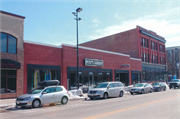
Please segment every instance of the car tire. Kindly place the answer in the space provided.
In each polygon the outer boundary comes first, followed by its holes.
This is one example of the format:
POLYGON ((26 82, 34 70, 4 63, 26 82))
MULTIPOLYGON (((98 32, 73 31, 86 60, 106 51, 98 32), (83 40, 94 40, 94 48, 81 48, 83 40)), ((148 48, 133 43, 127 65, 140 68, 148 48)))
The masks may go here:
POLYGON ((154 92, 153 91, 152 87, 150 90, 150 93, 154 92))
POLYGON ((41 103, 40 104, 40 100, 36 99, 32 102, 32 107, 34 108, 38 108, 39 107, 41 103))
POLYGON ((103 98, 106 99, 108 98, 108 94, 106 93, 104 93, 103 98))
POLYGON ((90 100, 93 100, 95 98, 90 98, 90 100))
POLYGON ((144 90, 141 90, 141 94, 144 94, 144 90))
POLYGON ((166 91, 166 88, 164 88, 164 91, 166 91))
POLYGON ((123 93, 124 95, 123 91, 120 91, 119 97, 123 97, 123 93))
POLYGON ((68 100, 68 99, 65 95, 61 100, 61 104, 63 105, 67 104, 68 100))
POLYGON ((133 95, 132 91, 131 94, 132 95, 133 95))

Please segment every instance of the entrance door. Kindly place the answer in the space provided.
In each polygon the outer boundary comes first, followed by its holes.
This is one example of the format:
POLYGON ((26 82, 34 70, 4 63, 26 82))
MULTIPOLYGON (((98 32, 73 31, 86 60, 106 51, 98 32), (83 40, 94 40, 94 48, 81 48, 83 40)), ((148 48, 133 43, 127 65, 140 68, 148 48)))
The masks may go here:
POLYGON ((88 80, 89 88, 90 89, 94 87, 94 77, 93 72, 89 72, 88 76, 88 80))
POLYGON ((116 73, 116 81, 120 81, 120 73, 116 73))

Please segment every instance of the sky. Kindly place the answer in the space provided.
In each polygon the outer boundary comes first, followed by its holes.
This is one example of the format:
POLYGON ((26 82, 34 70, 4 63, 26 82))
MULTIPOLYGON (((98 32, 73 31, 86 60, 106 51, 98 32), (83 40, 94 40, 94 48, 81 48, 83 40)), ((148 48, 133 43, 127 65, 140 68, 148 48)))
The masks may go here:
POLYGON ((1 10, 15 14, 25 17, 24 24, 24 40, 55 45, 61 45, 62 43, 76 45, 77 40, 76 31, 76 23, 75 16, 71 13, 76 11, 80 6, 83 10, 77 14, 82 19, 78 23, 78 28, 79 43, 82 43, 118 33, 128 30, 136 28, 137 25, 142 27, 148 30, 151 30, 155 32, 159 35, 165 38, 166 42, 166 47, 180 46, 180 0, 0 0, 0 10, 1 10))

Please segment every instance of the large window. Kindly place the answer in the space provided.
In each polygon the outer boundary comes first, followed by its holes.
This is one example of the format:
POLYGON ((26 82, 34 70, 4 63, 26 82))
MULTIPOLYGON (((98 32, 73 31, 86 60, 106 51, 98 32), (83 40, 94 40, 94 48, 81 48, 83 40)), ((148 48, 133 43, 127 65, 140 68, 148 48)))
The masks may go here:
POLYGON ((33 89, 38 87, 38 83, 42 81, 51 80, 57 80, 57 70, 33 70, 33 72, 32 77, 33 75, 32 79, 31 90, 33 90, 33 89))
POLYGON ((15 93, 16 91, 16 70, 1 70, 1 93, 15 93))
POLYGON ((0 33, 1 37, 1 52, 12 53, 16 54, 17 50, 16 52, 17 43, 17 39, 11 35, 4 33, 0 33))

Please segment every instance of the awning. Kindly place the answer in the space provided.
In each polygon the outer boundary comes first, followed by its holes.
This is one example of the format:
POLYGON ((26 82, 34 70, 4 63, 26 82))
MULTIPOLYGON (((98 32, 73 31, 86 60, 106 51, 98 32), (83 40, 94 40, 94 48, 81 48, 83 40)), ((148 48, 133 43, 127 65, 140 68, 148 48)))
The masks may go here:
POLYGON ((1 59, 1 68, 7 68, 20 69, 21 63, 18 62, 13 60, 7 59, 1 59))

